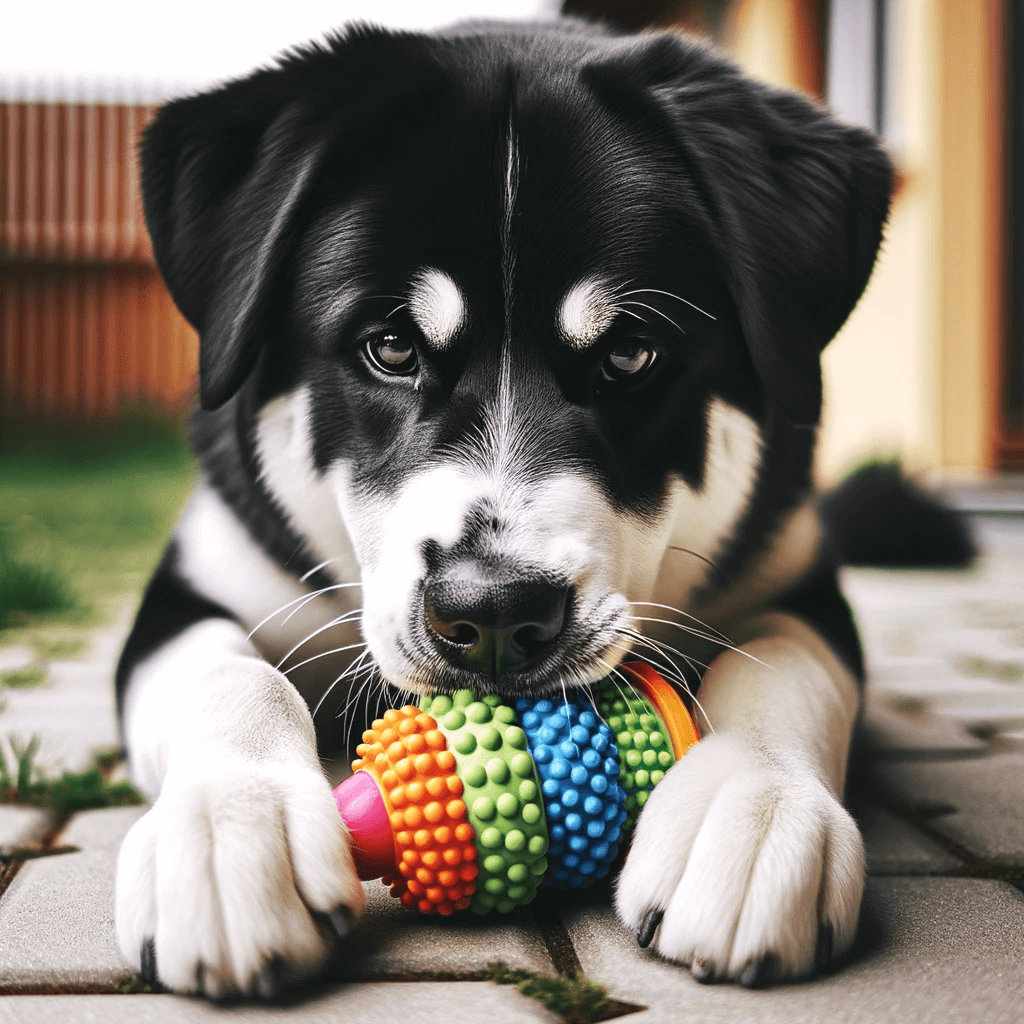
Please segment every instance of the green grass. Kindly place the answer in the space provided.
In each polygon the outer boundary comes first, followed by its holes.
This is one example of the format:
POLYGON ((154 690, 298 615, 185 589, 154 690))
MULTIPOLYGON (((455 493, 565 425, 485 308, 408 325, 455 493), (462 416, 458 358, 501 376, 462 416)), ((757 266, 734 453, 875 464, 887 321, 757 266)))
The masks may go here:
POLYGON ((17 549, 17 544, 9 528, 0 520, 0 626, 6 625, 17 613, 26 613, 71 610, 75 605, 75 598, 64 575, 56 567, 25 560, 17 549))
POLYGON ((5 423, 0 439, 0 644, 24 643, 35 648, 43 658, 70 656, 82 648, 89 627, 109 620, 127 595, 140 592, 161 553, 172 526, 195 479, 195 463, 185 443, 181 425, 137 416, 100 427, 20 428, 5 423))

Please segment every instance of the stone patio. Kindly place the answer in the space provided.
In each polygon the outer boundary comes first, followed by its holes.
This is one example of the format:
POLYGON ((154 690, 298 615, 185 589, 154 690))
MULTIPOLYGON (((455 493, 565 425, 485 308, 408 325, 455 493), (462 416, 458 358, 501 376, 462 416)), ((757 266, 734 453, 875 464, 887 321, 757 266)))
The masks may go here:
MULTIPOLYGON (((870 874, 856 953, 840 971, 807 984, 760 991, 696 984, 688 973, 646 952, 614 921, 605 890, 542 905, 503 921, 438 921, 406 914, 378 883, 367 883, 369 902, 364 928, 339 954, 327 980, 278 1006, 217 1005, 161 994, 117 994, 129 973, 118 954, 113 934, 112 887, 117 846, 141 807, 79 812, 64 823, 41 811, 0 805, 0 849, 41 841, 79 850, 22 862, 16 873, 0 864, 0 1022, 94 1021, 377 1021, 382 1018, 445 1022, 557 1021, 561 1018, 509 987, 478 980, 481 969, 496 959, 546 975, 580 968, 606 986, 622 1019, 647 1024, 684 1020, 788 1022, 1020 1021, 1024 1004, 1024 572, 1024 516, 979 516, 974 520, 986 554, 974 569, 962 573, 847 570, 844 581, 865 638, 871 678, 848 799, 868 842, 870 874)), ((131 609, 121 619, 97 635, 83 659, 49 664, 49 684, 3 693, 0 736, 41 734, 43 763, 80 768, 94 749, 116 743, 110 675, 131 609)), ((17 666, 19 651, 0 651, 0 662, 17 666)))

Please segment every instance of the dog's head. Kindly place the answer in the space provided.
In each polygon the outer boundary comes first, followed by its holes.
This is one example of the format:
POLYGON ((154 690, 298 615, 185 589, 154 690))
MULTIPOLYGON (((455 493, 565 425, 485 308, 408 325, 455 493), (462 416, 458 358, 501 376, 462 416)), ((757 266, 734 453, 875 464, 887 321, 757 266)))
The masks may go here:
POLYGON ((409 689, 456 684, 525 693, 600 677, 629 647, 632 603, 656 596, 658 579, 672 574, 676 604, 707 582, 707 564, 727 550, 764 482, 777 436, 817 422, 821 396, 819 353, 851 311, 870 275, 888 206, 890 166, 869 133, 839 123, 805 99, 754 84, 718 55, 677 36, 614 37, 572 27, 539 29, 476 26, 433 37, 357 30, 238 83, 164 107, 144 142, 144 196, 157 259, 178 306, 200 333, 202 406, 215 409, 245 388, 258 406, 287 401, 303 453, 339 510, 362 571, 364 634, 386 678, 409 689), (665 562, 678 549, 695 557, 665 562))

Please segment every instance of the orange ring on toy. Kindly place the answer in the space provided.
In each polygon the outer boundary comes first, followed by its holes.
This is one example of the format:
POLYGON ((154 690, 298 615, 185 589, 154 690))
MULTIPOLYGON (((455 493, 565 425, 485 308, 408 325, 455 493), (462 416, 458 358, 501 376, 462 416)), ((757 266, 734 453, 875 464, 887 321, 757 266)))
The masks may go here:
POLYGON ((619 667, 654 708, 664 723, 669 734, 676 760, 680 759, 701 738, 693 719, 685 705, 673 688, 650 666, 641 662, 625 662, 619 667))

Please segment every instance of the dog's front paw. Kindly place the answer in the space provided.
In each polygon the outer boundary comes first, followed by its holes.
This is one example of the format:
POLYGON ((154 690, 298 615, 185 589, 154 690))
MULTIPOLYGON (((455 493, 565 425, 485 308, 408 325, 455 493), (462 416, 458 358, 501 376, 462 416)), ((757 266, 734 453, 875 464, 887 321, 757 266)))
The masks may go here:
POLYGON ((719 735, 704 739, 668 772, 645 806, 615 894, 618 914, 644 947, 651 943, 662 955, 690 965, 698 981, 737 980, 750 987, 809 976, 846 952, 854 938, 863 887, 864 856, 861 836, 847 812, 806 764, 788 763, 748 749, 738 737, 719 735))
POLYGON ((187 770, 169 770, 157 802, 134 826, 122 844, 117 871, 116 928, 122 954, 147 980, 181 992, 195 992, 218 998, 238 995, 272 998, 287 984, 315 973, 325 962, 337 940, 346 935, 363 908, 363 894, 348 847, 348 839, 325 778, 314 768, 218 758, 191 764, 187 770))

